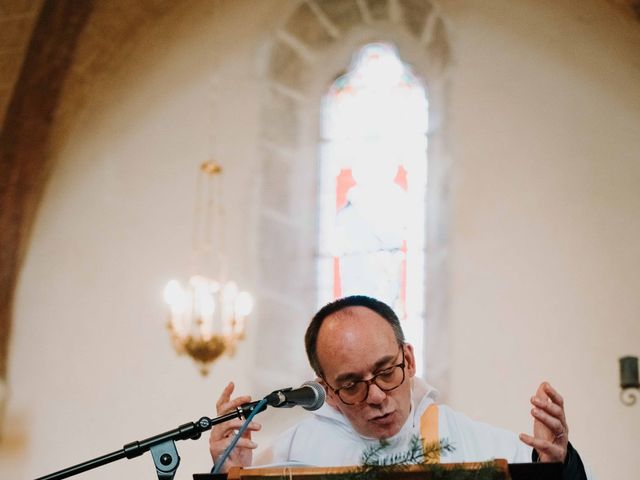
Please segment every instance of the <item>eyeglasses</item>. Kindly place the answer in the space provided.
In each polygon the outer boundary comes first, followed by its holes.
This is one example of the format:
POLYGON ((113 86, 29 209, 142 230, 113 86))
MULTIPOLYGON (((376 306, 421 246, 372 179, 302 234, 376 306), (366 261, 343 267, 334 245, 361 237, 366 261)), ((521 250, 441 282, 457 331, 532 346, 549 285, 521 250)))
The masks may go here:
POLYGON ((405 376, 405 361, 404 348, 401 348, 402 358, 402 362, 398 364, 386 368, 380 371, 367 380, 360 380, 347 383, 338 388, 333 388, 325 381, 327 385, 340 399, 344 403, 348 405, 354 405, 363 402, 368 396, 370 386, 375 383, 378 388, 386 392, 396 389, 404 382, 405 376))

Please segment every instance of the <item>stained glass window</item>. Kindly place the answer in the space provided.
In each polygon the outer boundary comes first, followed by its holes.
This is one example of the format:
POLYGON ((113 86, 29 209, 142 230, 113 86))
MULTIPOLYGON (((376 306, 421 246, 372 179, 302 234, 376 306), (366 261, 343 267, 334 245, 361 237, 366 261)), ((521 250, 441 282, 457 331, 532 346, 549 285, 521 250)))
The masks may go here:
POLYGON ((402 321, 408 341, 414 345, 418 358, 422 358, 423 338, 426 204, 428 103, 424 85, 400 59, 394 46, 386 43, 373 43, 365 46, 355 55, 349 70, 331 85, 322 102, 321 119, 320 174, 320 209, 318 275, 319 304, 347 295, 363 294, 375 297, 391 305, 402 321))

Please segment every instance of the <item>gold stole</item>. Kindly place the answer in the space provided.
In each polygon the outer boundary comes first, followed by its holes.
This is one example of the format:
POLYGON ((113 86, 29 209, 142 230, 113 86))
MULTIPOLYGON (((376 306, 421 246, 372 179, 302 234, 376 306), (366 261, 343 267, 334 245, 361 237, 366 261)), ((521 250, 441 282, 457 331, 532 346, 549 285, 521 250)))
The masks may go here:
MULTIPOLYGON (((423 442, 423 448, 426 452, 427 445, 431 450, 435 444, 439 446, 439 414, 438 405, 434 404, 430 404, 425 410, 420 419, 420 431, 423 442)), ((440 451, 436 450, 433 455, 428 456, 427 463, 440 463, 440 451)))

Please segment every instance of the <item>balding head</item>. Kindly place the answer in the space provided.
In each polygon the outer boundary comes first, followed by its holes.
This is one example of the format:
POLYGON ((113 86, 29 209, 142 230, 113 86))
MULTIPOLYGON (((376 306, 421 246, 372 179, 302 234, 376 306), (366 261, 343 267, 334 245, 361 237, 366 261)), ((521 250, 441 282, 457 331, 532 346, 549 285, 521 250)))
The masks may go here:
POLYGON ((317 348, 318 335, 321 327, 325 321, 329 316, 349 316, 353 315, 353 307, 364 307, 369 309, 376 313, 386 321, 391 327, 398 345, 402 345, 405 341, 404 334, 398 318, 394 311, 386 304, 371 297, 359 295, 355 295, 342 298, 328 304, 321 308, 312 319, 307 329, 305 337, 305 345, 308 358, 310 365, 318 376, 322 378, 322 368, 318 359, 317 348))

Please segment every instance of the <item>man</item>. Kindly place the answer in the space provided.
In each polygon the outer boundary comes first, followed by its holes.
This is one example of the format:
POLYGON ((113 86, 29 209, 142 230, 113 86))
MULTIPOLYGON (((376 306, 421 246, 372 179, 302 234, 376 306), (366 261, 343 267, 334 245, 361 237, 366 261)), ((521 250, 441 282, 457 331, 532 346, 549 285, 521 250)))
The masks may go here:
MULTIPOLYGON (((412 345, 406 343, 398 318, 390 307, 375 299, 363 296, 350 296, 328 304, 315 315, 306 331, 305 342, 309 362, 327 393, 326 404, 311 417, 300 422, 279 437, 266 451, 258 463, 300 462, 308 465, 325 466, 357 465, 366 450, 385 438, 384 453, 390 455, 406 452, 413 438, 420 437, 426 452, 430 445, 451 445, 450 449, 435 449, 430 459, 444 463, 480 461, 503 457, 510 462, 564 462, 565 478, 579 480, 587 479, 584 467, 577 453, 570 444, 562 397, 547 383, 542 383, 531 400, 534 421, 533 436, 521 434, 519 438, 513 433, 474 421, 446 406, 435 404, 435 390, 415 376, 416 364, 412 345)), ((258 422, 252 422, 221 470, 226 471, 231 466, 248 466, 252 464, 252 451, 258 446, 251 438, 251 433, 260 429, 258 422)), ((244 423, 238 419, 213 427, 210 438, 210 451, 215 463, 230 442, 234 432, 244 423)), ((234 386, 230 383, 223 392, 217 404, 218 414, 224 414, 251 400, 249 396, 231 397, 234 386)))

